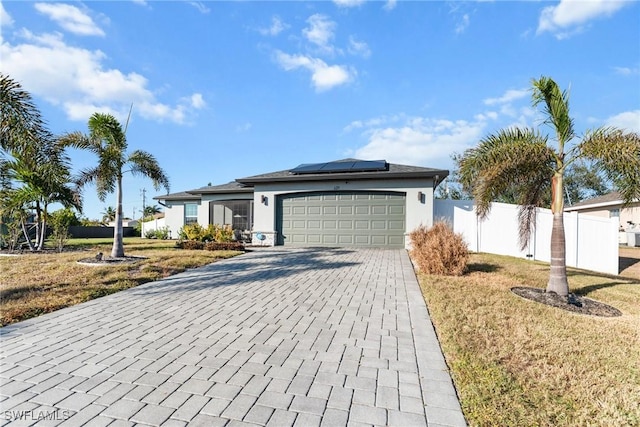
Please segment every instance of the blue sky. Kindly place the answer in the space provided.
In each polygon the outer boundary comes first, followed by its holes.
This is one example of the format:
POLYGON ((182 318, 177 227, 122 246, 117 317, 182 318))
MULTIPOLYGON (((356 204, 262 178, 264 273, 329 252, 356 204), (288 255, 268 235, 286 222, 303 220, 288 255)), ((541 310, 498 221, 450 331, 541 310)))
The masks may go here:
MULTIPOLYGON (((509 125, 539 126, 541 117, 530 107, 530 80, 547 74, 570 91, 572 112, 578 132, 609 124, 640 132, 640 3, 611 0, 502 2, 420 1, 212 2, 135 0, 131 1, 44 2, 2 1, 0 10, 1 24, 0 70, 20 82, 31 93, 53 132, 87 131, 87 119, 96 111, 112 113, 124 123, 131 103, 133 111, 127 134, 130 150, 143 149, 155 155, 170 177, 172 193, 308 163, 353 157, 439 168, 452 168, 451 154, 473 146, 485 135, 509 125)), ((141 189, 146 189, 148 199, 158 194, 149 180, 125 177, 124 212, 128 217, 142 208, 141 189)), ((115 195, 99 202, 92 187, 85 188, 85 216, 98 219, 106 206, 114 206, 115 195)), ((74 170, 93 165, 96 161, 89 153, 73 152, 74 170)))

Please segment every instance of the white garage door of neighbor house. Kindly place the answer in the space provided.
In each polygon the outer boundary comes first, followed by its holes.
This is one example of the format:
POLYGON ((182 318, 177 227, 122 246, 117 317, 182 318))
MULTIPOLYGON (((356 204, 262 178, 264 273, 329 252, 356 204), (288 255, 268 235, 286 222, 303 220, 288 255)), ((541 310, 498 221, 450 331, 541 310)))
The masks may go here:
POLYGON ((279 235, 278 243, 285 245, 318 246, 358 246, 403 248, 405 228, 405 193, 379 192, 317 192, 279 196, 277 200, 277 219, 279 235))

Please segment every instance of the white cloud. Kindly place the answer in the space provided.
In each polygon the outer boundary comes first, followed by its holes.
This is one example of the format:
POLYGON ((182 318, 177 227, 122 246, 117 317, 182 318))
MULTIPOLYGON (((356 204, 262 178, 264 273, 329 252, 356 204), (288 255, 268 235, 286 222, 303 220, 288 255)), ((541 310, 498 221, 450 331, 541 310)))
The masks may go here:
POLYGON ((280 51, 275 51, 275 60, 281 67, 287 71, 304 68, 310 71, 313 85, 318 92, 328 90, 334 87, 348 83, 355 77, 356 72, 348 67, 339 65, 329 65, 320 59, 315 58, 303 55, 290 55, 280 51))
POLYGON ((143 6, 147 6, 147 1, 145 0, 132 0, 134 4, 135 3, 143 6))
POLYGON ((397 0, 388 0, 383 7, 384 10, 389 11, 393 10, 396 6, 397 4, 397 0))
POLYGON ((640 132, 640 110, 630 111, 621 113, 611 117, 606 120, 605 123, 608 126, 612 126, 627 130, 629 131, 640 132))
POLYGON ((96 111, 110 112, 120 117, 125 117, 131 104, 134 103, 134 112, 146 118, 161 121, 170 121, 181 124, 186 123, 194 109, 202 108, 205 104, 201 94, 196 93, 179 101, 173 106, 158 101, 153 91, 148 88, 148 80, 142 75, 135 72, 127 73, 117 69, 105 68, 104 63, 108 59, 106 54, 99 50, 90 50, 68 45, 61 34, 35 35, 25 29, 19 34, 26 42, 14 45, 3 43, 0 47, 3 71, 22 82, 30 92, 63 109, 71 120, 85 121, 96 111))
POLYGON ((198 93, 194 93, 190 98, 190 102, 192 107, 196 109, 201 109, 205 107, 206 103, 203 98, 202 94, 198 93))
POLYGON ((248 131, 252 128, 252 124, 248 122, 245 123, 236 127, 236 132, 241 133, 247 132, 248 131))
POLYGON ((614 67, 616 74, 625 75, 623 76, 635 75, 639 75, 640 73, 640 68, 619 67, 614 67))
POLYGON ((558 5, 545 7, 542 11, 540 17, 537 32, 539 34, 547 31, 552 33, 559 39, 563 39, 580 32, 584 30, 584 25, 594 19, 610 16, 631 2, 627 0, 561 0, 558 5))
POLYGON ((482 101, 486 105, 507 104, 530 95, 529 89, 519 89, 515 90, 511 89, 506 91, 501 97, 495 98, 488 98, 482 101))
POLYGON ((271 26, 267 28, 262 28, 258 29, 261 34, 267 36, 265 35, 275 36, 285 30, 289 28, 289 25, 285 24, 278 16, 273 16, 271 26))
POLYGON ((459 23, 457 24, 455 29, 455 33, 458 34, 464 33, 465 29, 466 30, 470 23, 470 19, 468 14, 464 14, 461 19, 459 23))
POLYGON ((349 41, 348 52, 354 55, 363 56, 361 57, 367 58, 371 56, 371 51, 367 43, 356 40, 353 36, 349 36, 349 41))
POLYGON ((87 35, 104 36, 105 34, 103 30, 97 26, 91 17, 77 7, 68 4, 60 3, 36 3, 34 6, 37 11, 47 16, 65 30, 78 35, 87 35))
POLYGON ((432 166, 448 161, 452 152, 461 152, 477 143, 481 138, 486 126, 485 121, 478 121, 472 122, 461 120, 454 121, 421 117, 407 118, 404 125, 392 127, 373 127, 365 132, 368 138, 366 145, 354 151, 355 157, 365 159, 385 159, 393 163, 410 164, 432 166))
POLYGON ((332 21, 324 15, 320 14, 314 14, 307 19, 308 27, 303 29, 302 32, 306 39, 320 48, 324 53, 332 53, 334 49, 330 42, 333 40, 336 23, 332 21))
POLYGON ((366 1, 364 0, 333 0, 334 3, 339 7, 343 8, 347 8, 356 7, 361 5, 366 1))
POLYGON ((200 13, 205 14, 209 14, 210 10, 203 2, 197 1, 187 1, 187 3, 197 9, 200 13))
POLYGON ((13 18, 6 11, 1 1, 0 4, 0 27, 4 28, 12 26, 14 22, 13 18))

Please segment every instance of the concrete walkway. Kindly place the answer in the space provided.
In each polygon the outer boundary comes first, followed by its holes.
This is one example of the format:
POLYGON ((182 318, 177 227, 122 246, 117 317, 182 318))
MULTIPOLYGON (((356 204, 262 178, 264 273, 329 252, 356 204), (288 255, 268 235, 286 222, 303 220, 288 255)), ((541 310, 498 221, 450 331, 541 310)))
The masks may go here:
POLYGON ((272 426, 359 425, 430 426, 465 426, 464 418, 407 254, 403 250, 307 249, 259 250, 1 329, 0 425, 124 426, 133 425, 272 426))

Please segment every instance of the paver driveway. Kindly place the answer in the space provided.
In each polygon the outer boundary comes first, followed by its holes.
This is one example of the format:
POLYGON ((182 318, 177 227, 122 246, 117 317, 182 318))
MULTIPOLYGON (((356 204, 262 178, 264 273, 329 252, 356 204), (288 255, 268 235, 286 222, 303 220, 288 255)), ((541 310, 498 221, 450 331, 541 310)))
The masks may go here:
POLYGON ((306 249, 260 250, 30 320, 2 328, 1 424, 24 425, 201 425, 205 426, 266 425, 282 426, 345 425, 466 425, 408 256, 404 250, 306 249))

